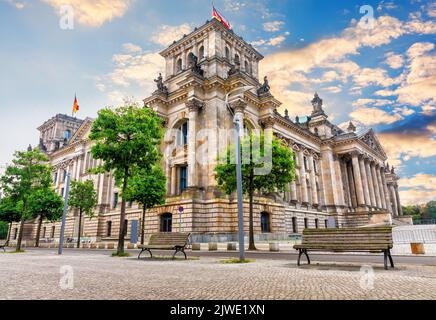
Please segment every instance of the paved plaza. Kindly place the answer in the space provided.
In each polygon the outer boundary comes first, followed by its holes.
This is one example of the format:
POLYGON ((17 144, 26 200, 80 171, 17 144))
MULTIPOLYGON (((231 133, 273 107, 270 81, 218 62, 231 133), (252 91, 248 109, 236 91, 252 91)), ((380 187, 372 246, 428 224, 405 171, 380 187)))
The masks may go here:
POLYGON ((436 266, 398 263, 395 270, 384 271, 382 265, 382 256, 379 263, 364 265, 354 262, 322 262, 297 268, 293 255, 289 260, 258 258, 255 262, 247 264, 220 264, 220 256, 201 256, 189 261, 179 260, 145 259, 137 260, 135 256, 124 258, 112 258, 107 251, 88 251, 66 250, 62 256, 58 256, 54 250, 31 250, 23 254, 0 253, 0 299, 178 299, 355 299, 436 299, 436 266))

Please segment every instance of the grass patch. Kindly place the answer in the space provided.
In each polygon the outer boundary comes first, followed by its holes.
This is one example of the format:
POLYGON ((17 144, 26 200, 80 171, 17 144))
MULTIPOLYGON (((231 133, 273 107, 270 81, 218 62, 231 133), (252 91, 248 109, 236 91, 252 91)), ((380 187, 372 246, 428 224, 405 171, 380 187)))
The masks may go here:
POLYGON ((130 253, 124 252, 120 254, 119 254, 116 252, 115 252, 110 256, 115 257, 130 257, 130 253))
POLYGON ((237 258, 230 258, 228 259, 220 260, 220 263, 225 264, 243 264, 255 262, 257 260, 251 259, 249 259, 241 260, 237 258))
POLYGON ((6 251, 5 253, 11 254, 24 253, 25 253, 25 250, 15 250, 13 251, 6 251))
MULTIPOLYGON (((172 260, 185 260, 184 256, 177 256, 173 259, 172 256, 153 256, 153 258, 141 256, 141 261, 142 259, 147 260, 155 260, 160 261, 172 260)), ((198 260, 201 258, 197 257, 188 256, 187 259, 188 260, 198 260)))

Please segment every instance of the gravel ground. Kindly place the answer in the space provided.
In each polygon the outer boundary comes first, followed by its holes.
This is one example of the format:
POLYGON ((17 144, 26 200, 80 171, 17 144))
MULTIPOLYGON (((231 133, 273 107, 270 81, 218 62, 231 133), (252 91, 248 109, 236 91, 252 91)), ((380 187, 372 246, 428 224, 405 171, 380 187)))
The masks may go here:
POLYGON ((137 260, 135 256, 124 258, 115 258, 108 256, 107 252, 93 252, 65 251, 63 256, 59 256, 52 250, 40 250, 18 254, 0 253, 0 299, 124 299, 155 300, 177 299, 221 299, 225 300, 242 299, 422 299, 436 299, 436 266, 398 264, 394 270, 384 271, 381 264, 369 264, 365 266, 355 263, 336 263, 326 262, 297 268, 294 261, 260 259, 250 264, 222 264, 219 257, 204 257, 194 260, 155 260, 145 259, 137 260))

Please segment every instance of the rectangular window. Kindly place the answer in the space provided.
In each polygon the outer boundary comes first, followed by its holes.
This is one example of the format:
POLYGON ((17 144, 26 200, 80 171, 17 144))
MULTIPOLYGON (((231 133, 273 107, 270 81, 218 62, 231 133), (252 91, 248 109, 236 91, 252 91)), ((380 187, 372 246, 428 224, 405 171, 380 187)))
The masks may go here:
POLYGON ((325 227, 327 230, 328 226, 328 220, 325 220, 325 227))
POLYGON ((51 234, 51 238, 54 238, 55 236, 55 226, 52 226, 51 234))
POLYGON ((292 218, 292 223, 293 233, 298 233, 297 220, 297 218, 295 217, 292 218))
POLYGON ((313 166, 315 174, 317 174, 317 165, 316 160, 313 160, 313 166))
POLYGON ((118 193, 114 193, 113 204, 113 209, 116 209, 118 205, 119 198, 119 194, 118 193))
POLYGON ((58 174, 56 171, 54 174, 53 183, 56 184, 57 184, 58 178, 58 174))
POLYGON ((304 156, 304 166, 305 170, 308 170, 308 167, 307 158, 308 157, 304 156))
POLYGON ((186 166, 184 167, 180 167, 180 192, 182 192, 187 189, 188 185, 187 172, 187 168, 186 166))
POLYGON ((318 219, 315 219, 315 228, 318 229, 319 227, 318 223, 318 219))
POLYGON ((304 218, 304 224, 306 230, 308 227, 308 218, 304 218))
POLYGON ((18 228, 15 228, 14 231, 14 235, 13 239, 16 240, 18 235, 18 228))
POLYGON ((107 237, 110 237, 111 236, 112 226, 112 221, 108 221, 107 224, 107 237))
POLYGON ((186 122, 182 125, 182 129, 183 145, 189 144, 188 143, 188 122, 186 122))
POLYGON ((61 190, 61 196, 64 197, 64 191, 65 191, 63 187, 61 190))
POLYGON ((67 171, 65 170, 63 170, 63 182, 65 182, 67 177, 67 171))
POLYGON ((128 203, 128 208, 132 208, 133 204, 132 200, 131 202, 130 200, 128 203))
POLYGON ((43 230, 42 238, 45 238, 46 236, 46 227, 44 227, 43 230))
POLYGON ((128 221, 126 218, 124 221, 124 235, 125 237, 128 233, 128 221))

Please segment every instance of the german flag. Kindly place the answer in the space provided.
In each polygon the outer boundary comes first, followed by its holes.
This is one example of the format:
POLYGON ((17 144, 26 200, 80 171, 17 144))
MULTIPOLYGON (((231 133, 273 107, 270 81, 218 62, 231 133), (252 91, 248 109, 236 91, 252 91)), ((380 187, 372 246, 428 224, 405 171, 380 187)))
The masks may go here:
POLYGON ((79 111, 79 107, 76 95, 75 96, 73 108, 73 114, 77 113, 79 111))
POLYGON ((213 18, 221 22, 227 29, 231 30, 232 28, 230 23, 218 12, 214 6, 213 5, 212 18, 213 18))

